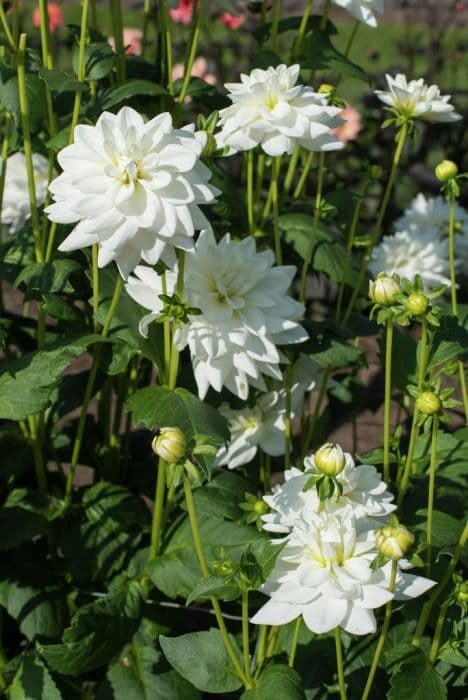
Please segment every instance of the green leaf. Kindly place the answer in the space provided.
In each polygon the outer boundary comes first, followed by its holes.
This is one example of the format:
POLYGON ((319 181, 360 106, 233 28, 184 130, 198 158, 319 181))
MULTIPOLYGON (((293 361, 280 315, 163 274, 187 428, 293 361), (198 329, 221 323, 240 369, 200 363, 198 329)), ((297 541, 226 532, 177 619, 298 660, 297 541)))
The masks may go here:
POLYGON ((139 584, 122 576, 114 582, 106 596, 80 608, 73 618, 70 627, 65 630, 61 644, 46 645, 37 648, 52 669, 64 674, 76 676, 104 665, 129 641, 139 626, 143 593, 139 584))
POLYGON ((151 519, 148 510, 141 499, 123 486, 102 481, 86 489, 83 499, 83 504, 86 516, 91 523, 98 524, 110 521, 121 524, 127 527, 137 524, 141 527, 149 526, 151 519))
POLYGON ((445 684, 440 676, 433 668, 426 658, 422 651, 418 649, 419 653, 415 653, 408 657, 408 661, 402 663, 399 667, 397 672, 393 674, 390 683, 390 689, 387 696, 388 700, 444 700, 447 696, 447 690, 445 684))
POLYGON ((22 420, 41 411, 49 406, 52 392, 57 388, 61 374, 68 366, 71 359, 82 354, 88 346, 97 340, 101 340, 101 336, 93 335, 86 335, 74 339, 66 338, 38 352, 28 354, 18 359, 5 364, 3 373, 0 377, 0 418, 15 420, 22 420))
POLYGON ((276 664, 270 663, 263 671, 260 676, 253 689, 246 690, 241 696, 241 700, 282 700, 305 700, 306 696, 303 688, 300 673, 284 664, 276 664))
MULTIPOLYGON (((405 393, 407 385, 415 381, 415 377, 417 368, 417 344, 414 338, 408 334, 402 333, 394 329, 392 353, 392 384, 405 393)), ((381 351, 381 357, 384 357, 384 341, 382 338, 381 351)))
MULTIPOLYGON (((88 44, 85 49, 85 74, 86 80, 99 80, 109 74, 112 70, 116 61, 116 55, 110 45, 103 42, 88 44)), ((79 52, 75 48, 72 59, 73 68, 76 74, 78 74, 78 68, 79 52)))
MULTIPOLYGON (((47 106, 44 83, 38 76, 32 73, 26 73, 25 78, 26 95, 28 103, 28 112, 32 130, 35 132, 47 115, 47 106)), ((14 115, 16 124, 21 124, 21 115, 19 101, 18 82, 17 77, 12 77, 5 83, 0 83, 0 102, 3 106, 6 112, 10 112, 14 115)))
MULTIPOLYGON (((174 670, 167 670, 166 662, 161 663, 162 655, 155 649, 151 647, 132 644, 125 656, 117 662, 110 666, 107 676, 107 685, 111 687, 112 700, 200 700, 201 694, 174 670)), ((110 700, 109 695, 102 693, 102 700, 110 700)), ((101 700, 101 693, 98 693, 96 700, 101 700)))
POLYGON ((463 355, 467 353, 468 345, 468 331, 460 326, 451 326, 438 332, 435 336, 428 362, 427 368, 431 369, 441 364, 445 364, 451 360, 458 359, 463 355))
MULTIPOLYGON (((187 634, 175 638, 160 636, 159 641, 164 654, 173 667, 185 678, 197 688, 202 691, 212 693, 223 693, 232 692, 240 688, 242 683, 236 673, 225 647, 221 634, 217 628, 206 631, 187 634)), ((239 659, 241 658, 235 639, 230 635, 230 640, 239 659)))
POLYGON ((72 292, 73 289, 69 282, 69 276, 81 268, 75 261, 68 259, 63 259, 47 263, 31 263, 24 268, 15 280, 15 286, 20 286, 20 284, 24 284, 29 294, 34 291, 45 293, 72 292))
POLYGON ((105 110, 133 97, 142 95, 149 96, 165 96, 169 95, 168 91, 161 86, 148 80, 138 79, 125 81, 117 86, 105 90, 100 97, 100 104, 102 109, 105 110))
POLYGON ((62 696, 54 682, 47 668, 40 658, 33 652, 28 652, 23 658, 9 689, 9 700, 62 700, 62 696))
POLYGON ((232 471, 220 471, 213 476, 212 480, 208 483, 204 484, 203 488, 196 489, 193 494, 198 516, 202 518, 214 516, 234 520, 238 519, 242 514, 242 510, 238 505, 244 498, 245 494, 251 487, 247 481, 237 474, 232 471))
POLYGON ((307 34, 303 40, 300 60, 301 68, 304 69, 333 71, 340 75, 361 80, 365 82, 369 81, 368 75, 356 64, 352 62, 343 54, 334 47, 327 33, 316 30, 307 34))
POLYGON ((329 335, 325 335, 324 339, 314 338, 312 344, 313 351, 309 353, 310 358, 317 362, 320 366, 332 369, 337 369, 355 364, 361 357, 361 351, 356 347, 329 335))
POLYGON ((186 605, 189 606, 194 600, 205 600, 214 597, 224 601, 231 601, 240 597, 241 591, 239 584, 235 581, 229 583, 221 576, 212 575, 201 580, 195 587, 187 598, 186 605))
POLYGON ((22 542, 30 541, 33 537, 44 533, 47 528, 47 520, 40 514, 31 511, 22 507, 15 507, 12 503, 10 507, 5 507, 0 508, 0 529, 2 533, 0 540, 0 551, 8 550, 18 547, 22 542))
MULTIPOLYGON (((458 519, 446 513, 437 510, 433 510, 433 527, 432 544, 436 547, 454 546, 458 541, 462 533, 464 527, 464 523, 458 519)), ((414 527, 422 532, 426 532, 427 520, 427 509, 420 509, 415 514, 423 517, 423 521, 414 527)))
POLYGON ((49 88, 59 94, 67 92, 85 92, 88 90, 88 86, 70 75, 62 71, 49 69, 42 67, 39 71, 39 76, 46 84, 49 88))
POLYGON ((248 544, 241 556, 240 564, 242 573, 248 579, 250 588, 254 589, 258 588, 268 577, 273 569, 277 558, 285 543, 278 544, 274 544, 268 539, 264 538, 248 544))
POLYGON ((50 522, 54 520, 61 512, 61 507, 54 504, 50 495, 36 490, 24 488, 19 488, 12 490, 0 511, 0 517, 4 509, 11 509, 15 508, 23 510, 23 518, 25 511, 41 517, 50 522))

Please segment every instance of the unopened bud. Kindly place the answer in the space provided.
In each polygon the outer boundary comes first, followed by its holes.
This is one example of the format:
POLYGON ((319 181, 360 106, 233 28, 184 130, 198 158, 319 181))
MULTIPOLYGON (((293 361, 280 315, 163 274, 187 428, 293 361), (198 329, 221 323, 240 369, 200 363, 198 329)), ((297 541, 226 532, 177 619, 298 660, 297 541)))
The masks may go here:
POLYGON ((408 297, 406 303, 406 307, 409 312, 414 315, 418 316, 422 316, 426 312, 429 305, 429 299, 425 295, 420 292, 412 292, 408 297))
POLYGON ((186 450, 186 439, 182 431, 176 427, 165 427, 160 430, 160 434, 153 439, 152 444, 152 448, 154 453, 170 464, 178 462, 185 456, 186 450))
POLYGON ((381 305, 388 306, 394 303, 396 295, 402 292, 400 285, 392 278, 388 276, 383 271, 377 275, 376 280, 370 281, 369 284, 369 297, 373 302, 381 305))
POLYGON ((395 526, 388 525, 374 531, 376 539, 376 546, 380 552, 391 559, 396 560, 403 558, 406 553, 413 543, 415 539, 413 535, 405 526, 401 525, 395 526))
POLYGON ((314 455, 315 465, 318 470, 323 474, 327 476, 335 476, 342 472, 345 466, 345 459, 343 451, 340 445, 328 442, 316 451, 314 455))
POLYGON ((334 85, 324 83, 323 84, 322 83, 317 91, 321 94, 326 94, 333 93, 336 89, 334 85))
POLYGON ((457 598, 460 602, 464 603, 468 602, 468 581, 463 581, 457 586, 456 591, 457 598))
POLYGON ((436 414, 440 411, 441 407, 441 402, 439 397, 433 392, 429 391, 425 391, 420 394, 416 401, 416 405, 419 411, 424 414, 430 416, 436 414))
POLYGON ((452 161, 448 160, 444 160, 436 166, 435 170, 435 174, 438 180, 442 182, 446 182, 456 177, 458 173, 458 168, 456 164, 452 161))
POLYGON ((255 513, 259 515, 263 515, 269 512, 269 507, 266 503, 266 502, 261 499, 257 499, 253 505, 252 509, 255 513))

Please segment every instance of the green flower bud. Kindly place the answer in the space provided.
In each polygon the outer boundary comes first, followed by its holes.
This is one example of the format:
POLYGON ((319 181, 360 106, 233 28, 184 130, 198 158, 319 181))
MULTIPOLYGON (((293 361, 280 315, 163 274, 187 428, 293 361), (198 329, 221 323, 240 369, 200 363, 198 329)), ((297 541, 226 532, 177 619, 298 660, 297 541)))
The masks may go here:
POLYGON ((252 510, 259 515, 263 515, 269 512, 269 508, 265 501, 261 500, 263 499, 257 499, 253 505, 253 506, 252 510))
POLYGON ((318 92, 322 94, 326 94, 333 93, 336 89, 334 85, 324 83, 322 84, 321 84, 318 90, 318 92))
POLYGON ((413 543, 415 538, 413 534, 404 526, 400 524, 396 526, 387 525, 374 531, 376 539, 376 546, 380 552, 391 559, 396 560, 402 559, 413 543))
POLYGON ((436 166, 435 170, 435 174, 438 180, 442 182, 446 182, 456 177, 458 173, 458 168, 456 164, 452 161, 448 160, 444 160, 436 166))
POLYGON ((396 295, 402 292, 400 285, 391 277, 387 276, 385 272, 381 272, 377 276, 376 280, 370 281, 369 284, 369 296, 372 301, 380 305, 387 306, 391 305, 394 301, 396 295))
POLYGON ((412 314, 417 316, 421 316, 425 314, 429 305, 429 299, 425 295, 420 292, 412 292, 408 297, 406 303, 406 307, 408 311, 412 314))
POLYGON ((458 585, 456 589, 456 592, 457 598, 460 602, 464 603, 468 602, 468 581, 464 581, 458 585))
POLYGON ((170 464, 177 463, 185 456, 186 450, 186 439, 182 431, 176 427, 166 427, 161 429, 159 434, 152 440, 152 448, 154 453, 170 464))
POLYGON ((320 448, 314 454, 315 465, 321 473, 327 476, 336 476, 343 471, 345 464, 345 459, 343 451, 340 445, 328 442, 320 448))
POLYGON ((425 391, 420 394, 416 401, 416 405, 419 411, 424 414, 430 416, 436 414, 440 411, 441 407, 441 401, 439 397, 433 392, 429 391, 425 391))

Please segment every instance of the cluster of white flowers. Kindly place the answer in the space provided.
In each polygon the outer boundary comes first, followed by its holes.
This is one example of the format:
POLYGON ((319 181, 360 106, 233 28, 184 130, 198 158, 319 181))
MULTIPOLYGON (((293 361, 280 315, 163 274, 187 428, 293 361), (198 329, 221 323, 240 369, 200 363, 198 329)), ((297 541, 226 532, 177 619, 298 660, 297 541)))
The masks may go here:
POLYGON ((383 0, 332 0, 335 4, 345 9, 358 20, 372 27, 377 27, 377 22, 375 13, 383 14, 384 6, 383 0))
POLYGON ((272 512, 262 516, 265 530, 282 534, 284 544, 272 572, 260 589, 271 598, 251 619, 254 624, 284 625, 301 615, 309 629, 316 633, 328 632, 339 625, 349 633, 360 635, 375 632, 376 623, 373 611, 394 598, 402 600, 420 595, 435 585, 435 581, 405 573, 401 569, 408 568, 408 562, 401 560, 398 565, 395 589, 391 593, 389 586, 391 562, 375 570, 371 565, 378 553, 374 528, 379 524, 386 525, 386 519, 395 508, 392 496, 375 468, 370 465, 355 465, 351 455, 342 453, 340 446, 325 445, 319 462, 319 452, 313 457, 305 458, 304 471, 294 468, 285 472, 286 482, 274 490, 273 494, 264 498, 272 512), (336 480, 334 493, 326 501, 320 498, 316 480, 324 476, 323 455, 336 480))
MULTIPOLYGON (((414 199, 404 213, 394 224, 395 234, 384 237, 378 246, 373 251, 369 268, 374 277, 380 272, 385 272, 389 275, 395 273, 412 281, 417 273, 428 287, 444 284, 450 286, 448 245, 449 205, 442 196, 428 198, 420 193, 414 199)), ((456 232, 455 240, 456 256, 456 264, 462 274, 465 269, 468 256, 468 212, 457 204, 455 210, 456 232)))
MULTIPOLYGON (((1 215, 2 227, 6 228, 10 234, 16 233, 22 229, 27 219, 31 216, 25 153, 17 152, 6 159, 6 173, 1 215)), ((42 205, 46 198, 48 183, 48 160, 40 154, 33 154, 32 159, 36 199, 37 205, 42 205)))
POLYGON ((399 114, 410 119, 418 119, 435 122, 454 122, 462 118, 449 103, 451 96, 444 96, 440 94, 440 89, 435 85, 428 85, 421 79, 408 81, 404 74, 398 74, 394 77, 386 75, 388 91, 378 90, 374 92, 383 103, 399 114))

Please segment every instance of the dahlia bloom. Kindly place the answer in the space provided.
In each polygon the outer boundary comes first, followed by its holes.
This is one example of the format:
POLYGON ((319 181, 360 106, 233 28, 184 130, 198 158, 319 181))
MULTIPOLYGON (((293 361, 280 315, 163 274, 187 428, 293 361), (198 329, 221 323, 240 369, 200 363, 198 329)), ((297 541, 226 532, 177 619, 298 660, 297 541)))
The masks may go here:
POLYGON ((449 273, 448 244, 447 240, 442 240, 437 230, 433 228, 425 231, 397 231, 394 235, 384 236, 380 243, 373 249, 369 269, 374 276, 381 272, 391 275, 395 273, 412 281, 417 273, 428 287, 443 284, 450 285, 449 273))
POLYGON ((356 139, 362 128, 362 122, 360 112, 355 107, 348 103, 345 108, 339 113, 339 117, 346 121, 339 126, 331 130, 330 133, 334 136, 341 142, 345 144, 356 139))
POLYGON ((221 110, 218 125, 222 129, 216 136, 219 147, 229 147, 232 152, 248 150, 260 145, 268 155, 277 156, 287 153, 291 154, 296 144, 312 151, 326 151, 341 148, 343 144, 329 132, 343 123, 337 116, 341 109, 327 104, 326 95, 317 93, 311 88, 296 84, 301 66, 295 65, 288 67, 283 64, 275 68, 270 67, 266 70, 254 69, 249 75, 241 74, 241 83, 230 83, 225 86, 229 92, 228 96, 233 104, 221 110))
MULTIPOLYGON (((56 30, 62 26, 63 22, 63 15, 61 7, 57 3, 48 3, 47 8, 49 25, 49 29, 51 33, 55 33, 56 30)), ((38 6, 33 13, 32 22, 34 27, 40 27, 41 20, 40 10, 38 6)))
POLYGON ((375 94, 383 103, 401 115, 411 119, 420 119, 435 122, 453 122, 462 119, 461 115, 455 112, 453 105, 449 104, 451 96, 444 96, 440 94, 440 89, 435 85, 428 86, 423 79, 408 81, 404 74, 397 74, 394 78, 387 74, 386 76, 388 91, 376 90, 375 94))
POLYGON ((270 576, 260 589, 271 598, 250 620, 255 624, 283 625, 292 621, 301 614, 308 628, 315 633, 325 633, 339 626, 349 633, 359 635, 376 632, 376 623, 373 611, 398 596, 415 597, 434 585, 434 581, 417 577, 405 580, 405 575, 400 573, 396 593, 388 591, 388 574, 382 569, 372 570, 371 564, 377 554, 373 531, 358 533, 356 519, 352 509, 333 514, 326 512, 317 513, 305 510, 300 513, 270 576))
POLYGON ((66 224, 78 222, 59 248, 63 251, 72 251, 98 243, 99 249, 98 266, 103 267, 114 259, 122 276, 126 278, 142 259, 153 266, 160 258, 171 268, 176 264, 175 248, 192 249, 194 232, 209 225, 198 205, 213 202, 218 190, 207 183, 212 174, 199 160, 206 136, 188 128, 174 129, 170 113, 163 113, 145 123, 141 114, 125 106, 116 114, 105 112, 100 116, 95 126, 79 125, 75 128, 74 142, 59 153, 58 160, 64 172, 49 184, 54 201, 46 210, 50 220, 66 224))
MULTIPOLYGON (((358 520, 360 529, 368 529, 376 526, 374 519, 385 517, 397 508, 392 502, 393 497, 375 467, 371 465, 355 465, 354 461, 349 453, 344 453, 345 467, 335 478, 342 488, 341 496, 333 496, 326 501, 327 512, 338 514, 352 507, 354 517, 358 520)), ((304 487, 312 476, 321 476, 322 472, 315 466, 315 458, 311 456, 304 459, 304 471, 294 468, 285 471, 285 483, 275 488, 272 494, 263 497, 273 512, 262 516, 265 530, 276 533, 287 534, 293 529, 302 512, 317 512, 323 507, 315 486, 304 491, 304 487)))
POLYGON ((237 15, 233 15, 227 12, 223 12, 219 18, 220 22, 230 29, 237 30, 245 21, 245 15, 241 14, 237 15))
MULTIPOLYGON (((127 55, 141 55, 142 51, 141 43, 143 34, 141 30, 131 27, 125 27, 123 30, 123 46, 127 55)), ((109 45, 116 51, 115 41, 114 37, 112 35, 108 40, 109 45)))
MULTIPOLYGON (((1 215, 1 221, 10 234, 16 233, 22 229, 27 219, 31 216, 28 186, 28 180, 25 155, 21 152, 17 152, 7 158, 6 167, 6 174, 1 215)), ((37 204, 42 205, 46 198, 48 183, 48 160, 40 154, 32 154, 36 198, 37 204)))
POLYGON ((192 17, 194 0, 179 0, 179 5, 175 8, 169 8, 169 13, 171 18, 174 22, 181 23, 185 25, 190 24, 192 17))
POLYGON ((335 4, 345 9, 358 20, 366 24, 371 27, 377 27, 377 21, 374 13, 376 12, 382 15, 384 8, 383 0, 332 0, 335 4))

